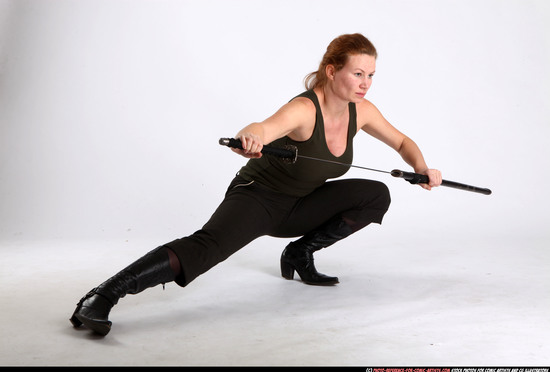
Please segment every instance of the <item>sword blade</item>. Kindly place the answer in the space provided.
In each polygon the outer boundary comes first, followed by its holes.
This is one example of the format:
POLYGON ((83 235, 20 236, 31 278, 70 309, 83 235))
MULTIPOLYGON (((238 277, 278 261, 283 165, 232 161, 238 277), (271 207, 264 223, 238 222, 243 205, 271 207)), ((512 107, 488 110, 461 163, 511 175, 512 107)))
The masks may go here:
POLYGON ((306 159, 323 162, 335 164, 350 167, 357 168, 365 170, 373 171, 382 173, 391 174, 391 172, 377 169, 360 166, 341 162, 324 159, 306 156, 298 154, 296 158, 301 158, 306 159))

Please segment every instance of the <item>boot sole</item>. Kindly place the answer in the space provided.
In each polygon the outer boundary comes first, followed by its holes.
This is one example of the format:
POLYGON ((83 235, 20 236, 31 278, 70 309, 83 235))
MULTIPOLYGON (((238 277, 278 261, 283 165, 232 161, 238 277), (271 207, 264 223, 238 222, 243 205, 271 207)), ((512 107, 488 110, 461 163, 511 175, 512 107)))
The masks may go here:
MULTIPOLYGON (((103 336, 107 335, 111 329, 112 322, 108 321, 109 322, 100 322, 84 317, 79 314, 75 314, 74 316, 78 321, 89 329, 103 336)), ((71 323, 75 324, 71 318, 71 323)))
POLYGON ((323 280, 317 281, 312 281, 304 280, 300 274, 293 265, 288 262, 281 260, 280 264, 281 270, 281 276, 288 280, 294 280, 294 272, 298 273, 298 275, 303 283, 310 285, 323 286, 331 286, 339 283, 339 279, 335 276, 333 280, 321 281, 323 280))
POLYGON ((309 285, 324 286, 332 286, 338 284, 339 282, 338 280, 334 281, 326 282, 314 282, 306 281, 302 280, 302 282, 309 285))

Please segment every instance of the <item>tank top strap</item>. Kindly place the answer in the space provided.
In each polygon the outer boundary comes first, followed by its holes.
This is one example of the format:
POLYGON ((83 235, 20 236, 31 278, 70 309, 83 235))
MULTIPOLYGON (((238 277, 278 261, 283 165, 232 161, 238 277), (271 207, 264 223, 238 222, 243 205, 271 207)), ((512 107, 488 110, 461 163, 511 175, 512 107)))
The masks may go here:
POLYGON ((349 117, 348 138, 348 145, 352 143, 354 137, 357 133, 357 117, 356 104, 352 102, 351 101, 348 105, 349 109, 349 113, 350 119, 349 117))
POLYGON ((325 141, 324 132, 324 121, 320 104, 317 96, 315 92, 311 89, 306 91, 295 97, 295 98, 300 97, 304 97, 309 99, 313 102, 316 109, 316 118, 314 130, 310 139, 316 141, 325 141))

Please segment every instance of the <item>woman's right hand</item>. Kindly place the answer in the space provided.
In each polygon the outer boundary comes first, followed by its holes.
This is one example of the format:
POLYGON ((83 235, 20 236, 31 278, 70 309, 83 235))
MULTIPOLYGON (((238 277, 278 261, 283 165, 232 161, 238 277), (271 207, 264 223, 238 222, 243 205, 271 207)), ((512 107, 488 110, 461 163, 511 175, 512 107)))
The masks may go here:
POLYGON ((247 158, 260 158, 262 155, 261 151, 263 147, 263 143, 258 135, 248 132, 244 132, 238 134, 235 138, 240 140, 242 144, 242 149, 238 149, 232 148, 232 150, 238 154, 247 158))

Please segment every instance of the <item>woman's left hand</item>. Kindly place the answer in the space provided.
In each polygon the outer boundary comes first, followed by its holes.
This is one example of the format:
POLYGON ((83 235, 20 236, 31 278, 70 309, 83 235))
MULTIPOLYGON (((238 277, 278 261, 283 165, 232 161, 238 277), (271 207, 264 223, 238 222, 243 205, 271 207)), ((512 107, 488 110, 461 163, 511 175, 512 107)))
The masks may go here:
POLYGON ((436 169, 428 169, 420 173, 428 176, 429 180, 429 184, 420 183, 419 185, 425 189, 430 190, 434 187, 441 185, 442 181, 442 176, 440 171, 436 169))

